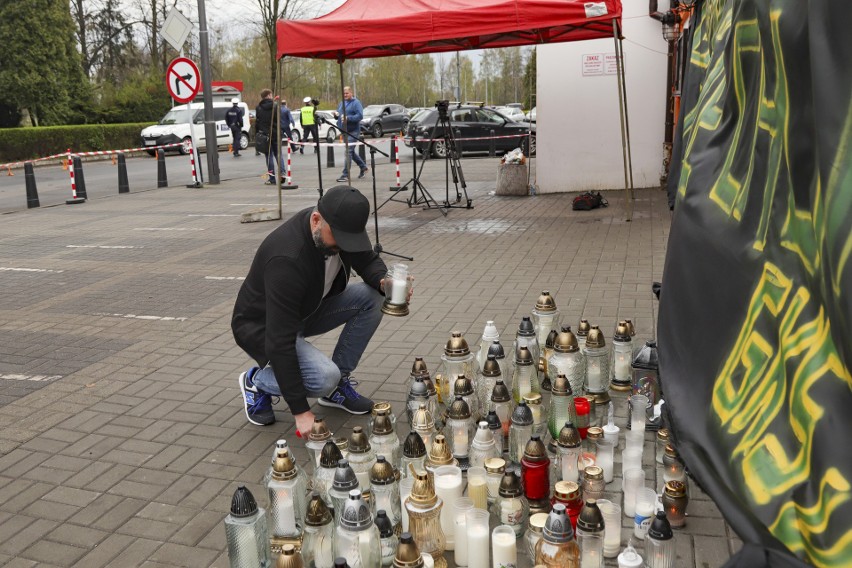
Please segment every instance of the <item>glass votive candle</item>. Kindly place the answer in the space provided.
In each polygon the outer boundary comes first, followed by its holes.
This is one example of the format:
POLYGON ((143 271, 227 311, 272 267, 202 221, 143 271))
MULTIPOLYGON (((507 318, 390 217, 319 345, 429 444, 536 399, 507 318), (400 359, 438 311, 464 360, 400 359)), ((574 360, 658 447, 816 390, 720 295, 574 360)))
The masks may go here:
POLYGON ((644 540, 651 522, 654 516, 657 493, 651 488, 643 487, 636 493, 635 502, 634 531, 634 536, 640 540, 644 540))
POLYGON ((499 525, 492 532, 492 568, 505 568, 517 566, 518 561, 517 556, 517 546, 516 535, 514 529, 507 525, 499 525))
POLYGON ((409 526, 409 518, 405 503, 406 499, 410 496, 415 479, 413 476, 409 475, 399 481, 400 498, 402 511, 401 518, 402 528, 402 532, 408 532, 409 526))
POLYGON ((675 481, 684 481, 686 476, 685 467, 674 448, 670 444, 666 446, 663 458, 663 474, 664 482, 675 481))
POLYGON ((588 399, 584 397, 575 397, 574 401, 577 419, 577 429, 582 439, 585 439, 589 425, 591 405, 588 399))
POLYGON ((484 467, 476 466, 470 468, 467 473, 468 483, 468 496, 472 501, 474 507, 481 509, 487 509, 488 501, 487 472, 484 467))
POLYGON ((622 453, 622 476, 627 471, 633 469, 642 469, 642 451, 638 448, 627 448, 622 453))
POLYGON ((484 510, 475 508, 465 512, 466 519, 467 535, 468 557, 468 568, 490 568, 489 558, 490 550, 489 513, 484 510))
POLYGON ((661 428, 657 433, 656 438, 656 442, 655 461, 659 464, 663 464, 663 457, 665 453, 665 449, 669 442, 669 432, 666 428, 661 428))
POLYGON ((685 523, 686 509, 688 502, 688 498, 685 483, 678 481, 669 481, 665 485, 662 501, 666 516, 672 528, 676 528, 683 527, 685 523))
POLYGON ((630 469, 623 472, 623 492, 624 498, 623 509, 624 515, 632 519, 634 518, 636 513, 635 506, 635 501, 638 491, 644 486, 645 478, 645 472, 641 469, 630 469))
POLYGON ((596 450, 595 465, 599 466, 602 469, 605 483, 609 483, 613 481, 614 471, 614 453, 615 445, 612 440, 601 439, 596 442, 596 450))
POLYGON ((602 536, 598 534, 583 534, 577 538, 577 542, 580 549, 580 568, 603 568, 603 560, 604 540, 602 536))
POLYGON ((441 498, 444 504, 440 512, 441 525, 446 541, 446 550, 455 550, 455 517, 452 506, 456 500, 462 498, 463 490, 462 471, 458 466, 450 465, 445 465, 437 468, 434 473, 434 483, 436 495, 441 498))
POLYGON ((589 466, 584 469, 582 491, 584 500, 601 498, 605 489, 605 483, 603 475, 603 470, 598 466, 589 466))
POLYGON ((641 452, 644 448, 644 431, 628 430, 625 434, 625 449, 632 448, 638 448, 641 452))
POLYGON ((491 458, 485 461, 486 478, 486 482, 488 494, 488 499, 489 503, 493 503, 497 499, 499 490, 500 483, 505 472, 506 461, 501 458, 491 458))
POLYGON ((598 499, 597 503, 604 520, 604 546, 603 553, 606 558, 616 558, 621 548, 621 507, 617 504, 611 501, 604 499, 598 499))
POLYGON ((385 288, 385 299, 381 311, 386 314, 394 316, 406 316, 409 314, 408 301, 408 296, 411 286, 411 279, 409 276, 408 266, 401 263, 395 263, 388 271, 384 281, 386 286, 390 283, 389 290, 385 288))
POLYGON ((529 521, 529 526, 525 534, 525 539, 527 546, 527 551, 531 560, 535 561, 535 548, 538 542, 542 537, 542 532, 546 521, 548 517, 548 513, 537 513, 530 516, 529 521))
MULTIPOLYGON (((457 566, 468 567, 469 555, 466 518, 466 513, 474 508, 473 501, 469 498, 457 498, 451 505, 454 513, 454 541, 455 545, 454 558, 457 566)), ((445 507, 449 505, 445 503, 445 507)))
POLYGON ((648 398, 643 395, 633 395, 629 397, 630 421, 630 430, 635 431, 644 432, 645 428, 646 415, 646 411, 648 404, 648 398))

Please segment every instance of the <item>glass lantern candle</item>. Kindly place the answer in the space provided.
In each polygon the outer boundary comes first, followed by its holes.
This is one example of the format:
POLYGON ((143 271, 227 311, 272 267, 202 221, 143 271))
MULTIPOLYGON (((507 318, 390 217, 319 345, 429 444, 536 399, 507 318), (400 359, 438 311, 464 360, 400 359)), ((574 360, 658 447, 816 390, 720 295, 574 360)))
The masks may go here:
POLYGON ((421 405, 429 409, 430 397, 426 384, 422 377, 417 377, 411 384, 407 396, 406 405, 409 427, 413 427, 414 415, 421 405))
POLYGON ((383 456, 378 456, 376 462, 372 467, 370 471, 371 495, 371 507, 374 512, 384 510, 394 529, 398 534, 401 530, 400 491, 395 469, 383 456))
POLYGON ((323 418, 316 417, 313 424, 306 443, 306 448, 312 452, 315 462, 315 468, 320 468, 320 459, 322 451, 327 441, 331 440, 332 434, 328 429, 323 418))
POLYGON ((433 559, 437 568, 447 568, 447 563, 443 556, 446 544, 445 535, 441 525, 440 517, 444 502, 436 495, 433 479, 426 471, 417 471, 413 473, 414 483, 410 496, 405 500, 405 506, 409 519, 409 530, 420 551, 429 554, 433 559))
POLYGON ((582 498, 582 491, 578 483, 570 481, 558 481, 554 487, 554 504, 559 503, 563 504, 565 507, 573 528, 576 528, 577 521, 584 505, 582 498))
POLYGON ((305 566, 316 568, 328 568, 332 566, 334 560, 333 547, 334 525, 332 515, 319 493, 314 491, 308 504, 305 516, 305 526, 301 548, 302 558, 305 566))
POLYGON ((402 478, 408 477, 409 465, 413 465, 417 469, 423 469, 423 463, 427 454, 427 451, 422 439, 416 431, 410 431, 403 444, 402 456, 399 471, 402 478))
POLYGON ((495 325, 494 321, 487 321, 480 339, 479 348, 477 354, 477 362, 480 368, 484 367, 490 347, 495 341, 499 341, 499 333, 495 325))
POLYGON ((392 566, 395 568, 424 568, 423 558, 411 533, 405 530, 400 536, 399 542, 394 560, 392 566))
POLYGON ((598 565, 603 567, 603 542, 605 534, 605 525, 603 517, 594 498, 586 498, 584 506, 577 521, 577 526, 576 531, 577 541, 581 551, 581 558, 584 556, 591 556, 590 560, 593 559, 598 559, 598 565))
POLYGON ((520 538, 525 531, 529 513, 529 504, 524 496, 521 481, 514 471, 506 471, 502 479, 498 491, 498 496, 491 508, 491 514, 496 524, 506 525, 512 528, 516 538, 520 538))
POLYGON ((669 443, 669 432, 667 428, 662 428, 656 432, 655 459, 656 463, 662 465, 666 447, 669 443))
POLYGON ((428 454, 434 437, 437 433, 432 413, 427 409, 426 405, 422 404, 415 413, 412 422, 412 428, 420 437, 426 448, 428 454))
POLYGON ((610 382, 610 353, 603 334, 597 326, 593 325, 589 331, 583 351, 586 363, 586 392, 594 394, 601 393, 605 393, 609 390, 610 382))
POLYGON ((559 332, 557 329, 552 329, 548 335, 543 346, 541 348, 541 354, 539 362, 539 374, 541 378, 541 390, 544 392, 549 392, 552 388, 552 380, 549 372, 548 363, 554 351, 555 341, 559 332))
POLYGON ((578 339, 571 331, 571 326, 562 326, 560 333, 556 336, 553 347, 553 352, 548 361, 548 371, 552 385, 559 375, 563 375, 568 379, 571 393, 578 396, 582 394, 585 381, 586 368, 584 356, 578 345, 578 339))
POLYGON ((348 498, 350 490, 359 489, 358 480, 347 459, 340 459, 338 464, 332 484, 329 490, 329 496, 332 502, 332 506, 336 526, 339 522, 342 514, 344 504, 348 498))
POLYGON ((545 344, 547 337, 552 329, 558 328, 561 320, 561 316, 554 299, 550 292, 546 290, 541 292, 532 311, 532 319, 536 332, 537 340, 540 346, 545 344))
POLYGON ((486 421, 480 421, 477 427, 471 446, 469 453, 469 463, 470 467, 484 467, 486 459, 500 457, 501 453, 496 445, 491 431, 486 421))
POLYGON ((450 338, 445 345, 442 357, 442 374, 435 377, 439 401, 448 404, 452 401, 452 389, 457 378, 461 376, 470 377, 476 377, 478 370, 475 354, 471 353, 468 345, 461 332, 453 331, 450 338))
POLYGON ((628 425, 632 431, 640 432, 644 432, 646 428, 646 421, 648 409, 651 408, 649 399, 643 395, 631 395, 628 399, 628 413, 629 418, 628 425))
POLYGON ((386 567, 392 566, 399 540, 395 532, 394 527, 385 510, 379 509, 375 516, 375 524, 379 531, 381 554, 381 566, 386 567))
POLYGON ((485 468, 481 466, 473 466, 467 471, 468 487, 468 496, 472 501, 475 508, 487 509, 488 501, 487 473, 485 468))
POLYGON ((530 515, 528 527, 524 538, 526 542, 527 551, 531 560, 535 560, 535 549, 538 542, 542 537, 542 531, 549 514, 542 512, 530 515))
POLYGON ((546 414, 543 409, 542 402, 542 398, 541 394, 535 393, 524 395, 523 399, 529 408, 533 415, 533 434, 543 435, 546 427, 546 414))
MULTIPOLYGON (((540 345, 537 338, 535 328, 530 318, 525 315, 520 322, 513 345, 514 361, 517 366, 518 354, 521 348, 525 347, 529 350, 533 368, 534 376, 538 380, 538 364, 540 356, 540 345)), ((535 379, 534 383, 538 388, 539 381, 535 379)))
POLYGON ((478 379, 476 388, 480 411, 484 416, 491 408, 491 396, 494 388, 498 380, 502 379, 502 373, 494 355, 489 355, 482 368, 482 371, 478 379))
POLYGON ((492 568, 514 568, 518 562, 518 554, 517 538, 512 527, 506 525, 502 525, 494 528, 492 532, 491 544, 492 568))
POLYGON ((493 458, 486 461, 485 465, 486 475, 486 484, 488 495, 488 500, 489 504, 493 503, 496 499, 498 495, 500 483, 505 472, 506 461, 501 458, 493 458))
POLYGON ((394 429, 393 424, 389 415, 379 415, 373 422, 369 442, 372 449, 376 456, 384 456, 394 469, 399 469, 400 463, 401 445, 394 429))
POLYGON ((556 441, 558 461, 554 465, 554 480, 577 482, 579 478, 579 460, 581 452, 582 440, 578 431, 571 422, 566 422, 560 431, 556 441))
POLYGON ((550 491, 550 479, 549 475, 550 461, 546 453, 545 445, 537 434, 533 434, 525 446, 523 456, 521 460, 521 468, 524 492, 531 509, 541 509, 546 511, 549 507, 550 491))
POLYGON ((307 487, 303 479, 297 475, 297 467, 294 461, 286 449, 279 449, 273 467, 273 473, 267 485, 267 490, 269 498, 269 524, 270 536, 274 545, 281 546, 287 543, 289 539, 300 539, 304 523, 304 514, 306 507, 306 501, 307 487))
POLYGON ((267 568, 271 566, 267 519, 264 509, 259 507, 250 491, 244 486, 239 486, 232 498, 230 511, 224 521, 230 566, 252 566, 267 568))
POLYGON ((664 511, 657 511, 655 516, 648 530, 645 540, 646 567, 650 568, 674 568, 675 551, 673 533, 669 522, 664 511))
POLYGON ((491 394, 491 405, 488 409, 494 411, 500 419, 503 428, 504 444, 508 439, 511 422, 512 406, 511 396, 508 389, 502 380, 498 379, 491 394))
POLYGON ((521 401, 512 414, 509 436, 509 456, 511 461, 519 464, 527 442, 532 435, 533 423, 534 423, 533 416, 531 411, 525 402, 521 401))
POLYGON ((447 428, 447 433, 450 443, 450 449, 454 458, 457 459, 462 470, 466 470, 469 466, 469 455, 471 438, 473 437, 474 422, 467 402, 460 396, 456 396, 455 400, 450 407, 448 415, 447 428))
POLYGON ((335 556, 346 558, 347 562, 351 568, 375 568, 381 565, 382 558, 381 549, 381 539, 379 530, 376 526, 369 505, 363 500, 360 490, 353 489, 344 504, 336 530, 334 545, 335 556))
POLYGON ((385 314, 393 316, 405 316, 409 315, 408 297, 411 290, 412 283, 412 279, 409 274, 409 268, 406 264, 400 263, 396 263, 391 266, 384 281, 384 285, 385 299, 382 306, 381 311, 385 314))
POLYGON ((587 337, 589 332, 591 328, 591 325, 587 319, 582 318, 578 324, 576 334, 578 345, 581 350, 584 348, 587 337))
POLYGON ((611 381, 611 389, 619 391, 628 391, 632 389, 632 371, 631 367, 633 359, 633 349, 632 338, 627 327, 626 321, 623 320, 618 322, 612 342, 611 381))
POLYGON ((370 414, 368 431, 372 431, 376 420, 380 417, 387 417, 389 420, 392 426, 396 424, 396 417, 393 412, 391 403, 386 401, 380 401, 378 402, 374 402, 370 414))
POLYGON ((505 350, 503 346, 499 340, 495 340, 489 348, 488 353, 490 355, 494 355, 495 359, 500 367, 501 375, 506 378, 511 377, 511 359, 506 357, 505 350))
POLYGON ((512 391, 513 397, 516 403, 520 403, 524 396, 534 393, 540 393, 539 382, 537 375, 537 371, 531 351, 525 346, 521 346, 515 353, 515 366, 512 379, 512 391))
POLYGON ((319 494, 328 507, 333 507, 331 499, 329 495, 329 490, 333 482, 338 463, 343 457, 339 449, 333 440, 328 440, 324 446, 321 454, 320 465, 315 471, 311 481, 311 486, 313 490, 319 494))
MULTIPOLYGON (((427 408, 435 417, 438 409, 438 404, 437 391, 431 377, 425 362, 422 357, 416 357, 411 370, 408 382, 408 390, 411 391, 411 386, 418 378, 422 379, 425 385, 428 398, 426 402, 427 408)), ((413 411, 419 407, 414 406, 413 411)))
POLYGON ((656 341, 649 340, 639 349, 635 353, 632 362, 632 386, 633 394, 638 394, 646 396, 651 407, 660 401, 659 362, 656 341))
POLYGON ((603 493, 605 489, 605 483, 603 475, 603 470, 599 466, 594 465, 585 467, 583 471, 583 482, 582 487, 584 499, 590 500, 595 500, 603 497, 603 493))
POLYGON ((576 427, 582 439, 585 439, 590 423, 591 403, 587 397, 574 397, 575 412, 577 418, 576 427))
POLYGON ((495 411, 491 409, 485 419, 494 441, 498 456, 502 455, 505 440, 504 437, 503 424, 495 411))
POLYGON ((478 420, 480 411, 479 400, 475 393, 472 381, 467 377, 461 376, 456 379, 453 388, 453 401, 456 397, 460 397, 464 399, 468 406, 469 411, 474 420, 478 420))
POLYGON ((664 451, 663 460, 663 478, 665 482, 672 481, 677 481, 684 482, 686 478, 685 467, 679 456, 674 448, 671 444, 667 444, 664 451))
POLYGON ((565 374, 559 373, 552 382, 551 395, 547 422, 548 430, 553 440, 557 439, 562 426, 567 422, 573 423, 576 419, 576 414, 573 399, 573 392, 570 383, 565 374))
POLYGON ((376 461, 376 455, 371 446, 368 439, 361 426, 355 426, 349 438, 349 452, 348 457, 349 463, 358 478, 359 486, 362 492, 367 493, 370 487, 369 476, 370 469, 376 461))
POLYGON ((424 467, 429 473, 434 475, 435 471, 440 467, 446 465, 451 465, 458 466, 458 460, 453 457, 448 444, 446 438, 443 434, 438 434, 435 438, 431 448, 424 462, 424 467))
POLYGON ((621 548, 621 507, 617 504, 611 501, 603 499, 598 499, 597 504, 604 521, 604 556, 607 558, 615 558, 618 554, 621 548))
POLYGON ((673 528, 678 528, 684 526, 688 500, 686 484, 680 481, 669 481, 665 485, 662 502, 666 517, 673 528))
POLYGON ((542 565, 549 568, 580 568, 580 549, 574 538, 574 532, 564 505, 557 503, 549 513, 542 529, 542 537, 536 545, 534 557, 535 565, 542 565))

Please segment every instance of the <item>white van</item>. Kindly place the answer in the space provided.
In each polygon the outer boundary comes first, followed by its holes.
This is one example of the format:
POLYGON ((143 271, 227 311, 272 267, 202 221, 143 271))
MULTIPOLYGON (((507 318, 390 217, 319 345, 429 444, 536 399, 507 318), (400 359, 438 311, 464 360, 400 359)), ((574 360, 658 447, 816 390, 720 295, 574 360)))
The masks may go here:
MULTIPOLYGON (((193 103, 189 105, 182 105, 174 106, 157 124, 146 128, 141 131, 142 146, 156 146, 181 142, 183 144, 176 149, 182 154, 187 154, 191 141, 187 107, 191 105, 191 111, 193 115, 194 133, 200 149, 206 148, 206 138, 204 126, 204 103, 193 103)), ((233 140, 231 132, 225 121, 225 115, 228 109, 232 107, 233 102, 212 102, 217 138, 217 147, 227 147, 233 140)), ((240 149, 246 149, 249 144, 250 119, 248 106, 243 101, 239 105, 243 112, 243 126, 240 141, 240 149)), ((155 150, 148 150, 148 154, 155 155, 155 150)))

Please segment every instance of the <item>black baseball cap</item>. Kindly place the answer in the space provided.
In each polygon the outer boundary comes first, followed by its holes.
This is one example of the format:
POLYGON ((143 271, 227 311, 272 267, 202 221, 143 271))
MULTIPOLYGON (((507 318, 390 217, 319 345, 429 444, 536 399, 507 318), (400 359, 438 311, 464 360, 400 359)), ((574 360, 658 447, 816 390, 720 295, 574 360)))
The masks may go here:
POLYGON ((330 227, 335 240, 340 249, 347 252, 359 252, 371 250, 372 246, 366 231, 366 226, 370 213, 370 205, 368 200, 356 189, 350 186, 341 185, 330 188, 318 201, 318 211, 330 227))

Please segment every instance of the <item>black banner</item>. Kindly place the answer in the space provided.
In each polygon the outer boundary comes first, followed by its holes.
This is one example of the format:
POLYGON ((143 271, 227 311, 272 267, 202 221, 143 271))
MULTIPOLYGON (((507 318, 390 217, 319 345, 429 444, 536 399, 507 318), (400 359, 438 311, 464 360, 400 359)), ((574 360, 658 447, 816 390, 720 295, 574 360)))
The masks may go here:
POLYGON ((748 545, 729 566, 816 566, 852 566, 852 213, 852 3, 823 0, 707 0, 696 9, 669 190, 677 199, 666 259, 660 308, 659 341, 662 380, 675 442, 693 475, 719 506, 728 521, 748 545))

